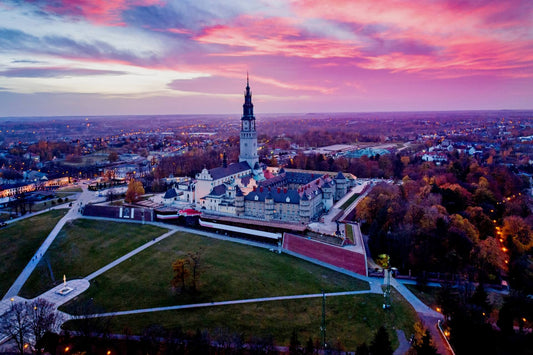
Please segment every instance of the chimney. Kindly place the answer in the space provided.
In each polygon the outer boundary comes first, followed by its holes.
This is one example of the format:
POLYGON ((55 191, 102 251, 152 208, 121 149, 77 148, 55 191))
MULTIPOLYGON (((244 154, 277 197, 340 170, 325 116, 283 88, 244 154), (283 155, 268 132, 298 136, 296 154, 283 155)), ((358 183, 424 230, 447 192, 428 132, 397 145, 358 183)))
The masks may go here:
POLYGON ((260 187, 260 192, 263 192, 263 186, 260 187))
POLYGON ((277 189, 277 193, 280 193, 281 192, 281 188, 279 186, 277 189))

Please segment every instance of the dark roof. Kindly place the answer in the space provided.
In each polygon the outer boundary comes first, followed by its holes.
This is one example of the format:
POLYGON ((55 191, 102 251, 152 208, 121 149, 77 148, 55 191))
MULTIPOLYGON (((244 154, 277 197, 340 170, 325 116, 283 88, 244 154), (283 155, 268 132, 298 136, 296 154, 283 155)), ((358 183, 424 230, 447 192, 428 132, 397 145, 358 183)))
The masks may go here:
POLYGON ((297 190, 272 189, 270 190, 265 188, 262 192, 261 189, 259 189, 252 191, 245 196, 245 200, 251 201, 255 201, 255 197, 257 196, 259 201, 264 202, 266 198, 273 198, 275 203, 286 203, 299 204, 300 198, 297 190), (289 198, 289 202, 287 202, 287 197, 289 198))
POLYGON ((337 176, 334 178, 337 180, 344 180, 346 179, 344 175, 343 176, 342 172, 338 172, 337 176))
POLYGON ((235 188, 236 192, 236 196, 243 196, 242 190, 238 187, 240 186, 236 186, 235 188))
POLYGON ((243 161, 244 162, 234 163, 231 164, 226 167, 220 167, 214 168, 209 170, 209 173, 214 180, 220 179, 229 176, 249 170, 250 170, 250 167, 248 163, 243 161))
POLYGON ((294 172, 286 172, 285 175, 288 182, 295 184, 299 184, 301 185, 306 184, 310 182, 319 177, 320 177, 320 175, 316 175, 312 173, 294 172))
POLYGON ((209 194, 208 196, 221 196, 226 194, 227 188, 225 184, 222 184, 215 186, 209 194))
POLYGON ((247 175, 241 178, 241 182, 243 185, 244 186, 248 186, 252 178, 251 175, 247 175))
POLYGON ((259 186, 267 187, 275 185, 279 183, 285 183, 285 175, 278 175, 260 182, 259 181, 259 186))
POLYGON ((167 190, 163 198, 165 199, 169 199, 172 198, 177 197, 177 194, 174 188, 170 188, 172 189, 167 190))

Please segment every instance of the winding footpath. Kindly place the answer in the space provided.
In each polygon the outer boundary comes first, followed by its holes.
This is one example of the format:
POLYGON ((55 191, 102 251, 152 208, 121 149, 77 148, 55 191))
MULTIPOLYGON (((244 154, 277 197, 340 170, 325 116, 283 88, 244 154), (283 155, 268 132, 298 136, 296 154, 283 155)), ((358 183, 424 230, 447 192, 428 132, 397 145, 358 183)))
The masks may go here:
MULTIPOLYGON (((68 281, 67 285, 60 284, 36 298, 43 298, 54 304, 56 308, 82 293, 90 287, 90 281, 140 252, 178 232, 187 232, 201 235, 212 238, 229 241, 256 247, 271 249, 271 245, 224 236, 219 234, 156 222, 148 222, 150 224, 165 228, 169 231, 126 254, 82 279, 68 281), (72 289, 67 295, 61 295, 58 291, 66 286, 72 289)), ((27 301, 17 295, 22 287, 57 236, 60 231, 67 222, 74 219, 83 217, 79 211, 81 206, 95 199, 95 194, 87 190, 86 186, 82 185, 83 190, 71 208, 50 233, 0 302, 0 317, 9 310, 13 302, 27 301)), ((239 304, 322 297, 322 293, 314 294, 295 295, 236 300, 150 308, 90 315, 86 315, 83 317, 97 317, 114 316, 185 309, 232 305, 239 304)), ((454 354, 446 346, 437 328, 432 326, 443 316, 424 304, 402 284, 395 279, 391 279, 391 285, 410 303, 431 332, 440 354, 454 354)), ((370 290, 327 293, 325 297, 332 297, 373 293, 382 294, 383 278, 365 277, 316 260, 299 255, 283 249, 283 252, 364 281, 369 283, 370 290)), ((394 354, 404 354, 410 348, 404 334, 400 331, 397 336, 401 344, 394 354)), ((93 217, 89 219, 103 220, 111 220, 115 222, 134 223, 142 223, 138 221, 119 221, 112 219, 93 217)), ((63 314, 65 320, 76 318, 70 315, 63 314)))

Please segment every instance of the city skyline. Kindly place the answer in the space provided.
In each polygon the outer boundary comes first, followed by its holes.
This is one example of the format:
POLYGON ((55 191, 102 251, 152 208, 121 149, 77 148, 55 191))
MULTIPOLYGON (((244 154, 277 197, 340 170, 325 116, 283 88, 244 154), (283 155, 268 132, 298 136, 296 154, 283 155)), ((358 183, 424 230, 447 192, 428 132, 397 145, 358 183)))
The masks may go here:
POLYGON ((482 4, 472 1, 434 1, 412 2, 390 1, 340 1, 324 3, 317 1, 233 1, 229 4, 220 4, 216 1, 74 1, 58 0, 25 2, 3 1, 0 7, 0 116, 226 113, 237 113, 242 99, 242 88, 248 71, 254 92, 254 102, 259 113, 293 112, 464 110, 505 109, 530 109, 533 92, 533 26, 532 22, 533 6, 527 1, 489 2, 482 4))

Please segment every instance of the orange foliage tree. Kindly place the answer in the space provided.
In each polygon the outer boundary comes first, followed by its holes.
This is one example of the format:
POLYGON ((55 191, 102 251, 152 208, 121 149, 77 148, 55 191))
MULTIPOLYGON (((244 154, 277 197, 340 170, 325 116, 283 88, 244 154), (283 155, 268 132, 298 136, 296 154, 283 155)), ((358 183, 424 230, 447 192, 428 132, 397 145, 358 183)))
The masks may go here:
POLYGON ((140 196, 144 195, 145 191, 143 186, 141 182, 136 180, 131 180, 129 184, 128 183, 128 188, 126 194, 125 201, 129 203, 137 202, 140 198, 140 196))

